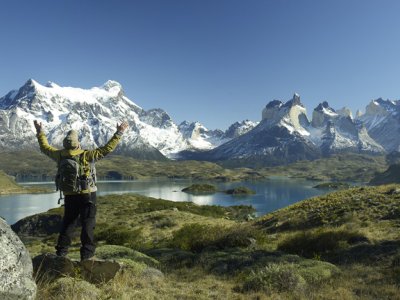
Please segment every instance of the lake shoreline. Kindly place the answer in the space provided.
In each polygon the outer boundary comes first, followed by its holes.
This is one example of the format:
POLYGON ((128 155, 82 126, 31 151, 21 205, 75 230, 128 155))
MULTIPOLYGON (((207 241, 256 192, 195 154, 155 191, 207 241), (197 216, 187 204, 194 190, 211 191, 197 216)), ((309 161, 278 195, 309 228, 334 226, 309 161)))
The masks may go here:
MULTIPOLYGON (((257 180, 233 182, 221 182, 215 183, 219 191, 227 190, 236 188, 240 186, 245 186, 256 192, 252 195, 237 195, 233 196, 225 193, 218 193, 210 195, 193 195, 182 192, 182 189, 189 186, 193 183, 205 182, 194 180, 185 180, 181 179, 177 180, 165 179, 149 180, 149 179, 122 181, 98 181, 98 196, 117 194, 136 194, 156 199, 163 199, 178 202, 192 202, 198 205, 215 205, 219 206, 250 205, 256 209, 257 216, 261 216, 267 213, 289 205, 295 202, 326 193, 326 191, 319 191, 312 188, 315 182, 301 179, 292 179, 280 176, 261 180, 257 180)), ((59 193, 54 191, 54 184, 53 182, 38 183, 30 182, 23 182, 24 186, 42 187, 53 191, 49 193, 4 195, 0 196, 0 213, 10 225, 27 216, 46 211, 49 209, 59 207, 58 203, 59 193)))

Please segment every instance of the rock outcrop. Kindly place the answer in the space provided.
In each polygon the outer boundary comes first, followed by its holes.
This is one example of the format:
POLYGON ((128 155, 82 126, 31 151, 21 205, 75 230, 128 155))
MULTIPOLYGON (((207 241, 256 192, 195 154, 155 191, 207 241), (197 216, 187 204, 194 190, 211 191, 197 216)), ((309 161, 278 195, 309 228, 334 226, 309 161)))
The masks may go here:
POLYGON ((37 288, 32 276, 32 262, 29 254, 24 245, 17 235, 12 230, 8 224, 0 217, 0 295, 0 299, 4 300, 13 299, 35 299, 36 291, 37 288))
POLYGON ((71 277, 75 277, 77 274, 85 280, 91 283, 97 283, 106 282, 114 278, 117 273, 122 269, 122 265, 115 261, 95 259, 87 260, 80 262, 72 260, 66 257, 59 257, 54 254, 46 253, 35 257, 33 260, 33 266, 36 277, 42 280, 52 281, 65 276, 71 277))
POLYGON ((50 253, 41 254, 33 258, 33 269, 36 278, 46 282, 53 282, 65 277, 77 278, 93 284, 97 284, 107 282, 113 279, 123 270, 129 270, 138 276, 147 277, 154 279, 163 279, 163 273, 155 268, 160 262, 142 253, 138 252, 126 247, 114 245, 103 245, 98 248, 96 252, 96 258, 80 261, 66 257, 60 257, 50 253))

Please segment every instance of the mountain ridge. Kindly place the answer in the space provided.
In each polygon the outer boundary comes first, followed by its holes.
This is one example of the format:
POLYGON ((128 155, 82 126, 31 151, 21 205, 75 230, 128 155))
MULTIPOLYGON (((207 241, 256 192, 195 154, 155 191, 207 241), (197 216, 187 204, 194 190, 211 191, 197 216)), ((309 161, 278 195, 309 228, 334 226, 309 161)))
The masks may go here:
POLYGON ((79 130, 82 145, 90 149, 105 144, 115 130, 115 123, 122 120, 127 120, 130 128, 118 149, 119 154, 138 156, 144 159, 193 159, 214 161, 237 160, 245 160, 250 163, 255 160, 264 160, 266 165, 283 164, 305 159, 310 160, 343 152, 377 154, 400 150, 400 138, 395 137, 390 133, 400 131, 400 101, 377 99, 369 103, 364 114, 358 113, 354 119, 351 112, 347 107, 337 110, 330 107, 327 101, 322 102, 313 110, 311 121, 307 116, 306 108, 301 101, 300 95, 296 93, 287 101, 275 100, 268 102, 261 113, 261 120, 257 122, 246 120, 232 124, 226 131, 208 129, 199 122, 191 122, 185 121, 178 125, 172 119, 167 112, 160 108, 145 110, 126 96, 122 86, 117 81, 109 80, 99 87, 84 89, 72 87, 62 87, 53 82, 42 85, 30 78, 23 86, 16 90, 12 90, 0 99, 0 149, 38 149, 32 121, 37 119, 43 122, 50 143, 60 147, 66 131, 71 128, 79 130))
POLYGON ((19 90, 12 90, 0 99, 0 149, 37 149, 32 120, 37 119, 42 122, 50 143, 56 146, 61 147, 65 132, 71 128, 79 130, 81 143, 84 147, 91 148, 97 147, 105 143, 111 136, 115 130, 116 123, 121 120, 127 120, 130 126, 129 132, 125 134, 121 146, 117 148, 120 153, 129 154, 141 152, 147 154, 141 156, 153 159, 161 159, 165 156, 170 158, 176 153, 186 149, 210 149, 229 139, 223 132, 211 131, 202 125, 202 134, 191 134, 187 138, 167 113, 161 109, 151 109, 146 111, 128 98, 125 94, 122 87, 118 82, 110 80, 101 86, 87 89, 68 87, 61 87, 51 81, 44 86, 30 78, 19 90))

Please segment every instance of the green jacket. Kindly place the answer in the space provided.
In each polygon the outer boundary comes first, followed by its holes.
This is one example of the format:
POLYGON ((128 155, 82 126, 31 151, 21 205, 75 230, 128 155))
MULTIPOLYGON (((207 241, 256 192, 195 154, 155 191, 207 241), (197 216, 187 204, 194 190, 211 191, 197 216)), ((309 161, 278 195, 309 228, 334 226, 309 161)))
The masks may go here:
MULTIPOLYGON (((122 133, 116 132, 110 140, 103 146, 93 150, 89 150, 75 149, 74 150, 64 149, 60 150, 49 145, 48 141, 44 133, 45 132, 40 132, 37 137, 41 152, 43 153, 58 163, 62 158, 66 157, 70 157, 80 155, 80 163, 83 168, 83 172, 86 176, 90 176, 90 164, 91 164, 103 158, 108 154, 114 150, 121 139, 122 133)), ((84 190, 80 193, 89 193, 96 190, 95 186, 88 190, 84 190)))

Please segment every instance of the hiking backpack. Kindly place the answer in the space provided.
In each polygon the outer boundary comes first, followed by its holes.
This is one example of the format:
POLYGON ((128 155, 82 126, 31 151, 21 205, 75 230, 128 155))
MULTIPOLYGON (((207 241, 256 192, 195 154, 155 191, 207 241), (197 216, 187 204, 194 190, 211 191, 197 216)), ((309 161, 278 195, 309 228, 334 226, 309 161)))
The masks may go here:
POLYGON ((80 154, 72 157, 61 157, 61 158, 58 164, 58 169, 56 177, 56 188, 64 193, 79 193, 83 189, 82 184, 83 167, 80 163, 80 154))
POLYGON ((84 166, 81 160, 82 155, 84 152, 80 154, 75 156, 69 157, 60 157, 58 164, 58 169, 55 181, 56 185, 56 189, 60 191, 60 197, 58 203, 63 199, 62 193, 67 194, 73 194, 82 192, 83 190, 87 190, 90 192, 94 192, 97 190, 96 183, 97 180, 96 175, 95 163, 93 162, 89 163, 89 177, 84 169, 84 166))

